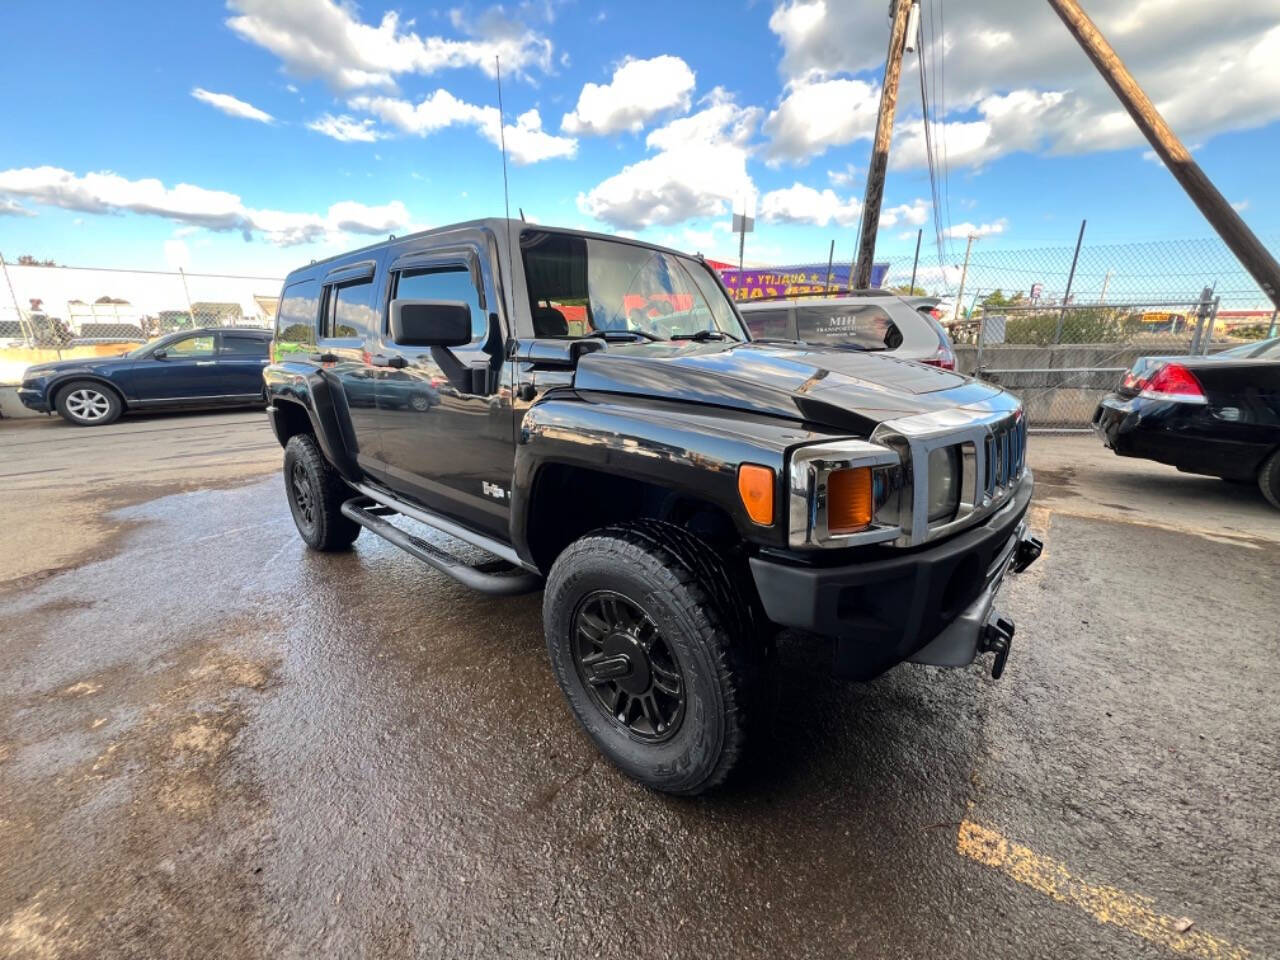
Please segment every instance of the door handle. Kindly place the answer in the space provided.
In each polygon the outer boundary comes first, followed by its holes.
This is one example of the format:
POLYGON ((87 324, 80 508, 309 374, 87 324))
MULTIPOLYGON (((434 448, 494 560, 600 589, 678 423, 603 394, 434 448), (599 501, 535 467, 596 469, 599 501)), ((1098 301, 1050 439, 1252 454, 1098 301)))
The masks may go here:
POLYGON ((203 361, 196 361, 196 366, 207 366, 216 364, 216 360, 207 360, 203 361))
POLYGON ((339 359, 334 353, 313 353, 309 355, 309 358, 320 363, 336 363, 339 359))
POLYGON ((387 367, 397 369, 402 369, 408 366, 408 362, 403 356, 397 355, 389 357, 381 355, 376 355, 370 358, 373 366, 382 367, 387 367))

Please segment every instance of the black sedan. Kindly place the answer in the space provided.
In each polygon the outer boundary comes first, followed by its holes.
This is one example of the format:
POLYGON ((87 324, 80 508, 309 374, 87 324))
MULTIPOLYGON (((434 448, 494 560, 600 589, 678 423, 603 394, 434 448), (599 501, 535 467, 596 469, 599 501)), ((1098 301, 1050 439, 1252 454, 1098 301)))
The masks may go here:
POLYGON ((264 404, 263 367, 268 363, 272 331, 246 328, 218 328, 181 331, 153 341, 123 355, 66 360, 27 367, 18 396, 26 407, 41 412, 56 412, 73 424, 85 426, 111 423, 127 410, 189 409, 264 404))
POLYGON ((1116 454, 1155 460, 1186 472, 1257 483, 1269 502, 1280 509, 1280 355, 1263 344, 1212 356, 1198 357, 1154 357, 1138 359, 1116 391, 1106 396, 1094 413, 1093 426, 1116 454))

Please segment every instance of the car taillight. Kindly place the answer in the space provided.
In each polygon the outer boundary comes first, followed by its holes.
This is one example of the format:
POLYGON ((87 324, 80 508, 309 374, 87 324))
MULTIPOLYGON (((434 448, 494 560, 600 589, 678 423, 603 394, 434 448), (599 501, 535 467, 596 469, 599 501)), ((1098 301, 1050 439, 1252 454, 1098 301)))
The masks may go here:
POLYGON ((1207 400, 1202 386, 1191 370, 1178 363, 1167 363, 1160 367, 1148 378, 1134 377, 1130 374, 1125 377, 1125 385, 1139 391, 1139 396, 1148 399, 1173 401, 1204 404, 1207 400))
POLYGON ((955 354, 946 346, 940 344, 937 353, 932 357, 922 359, 918 362, 952 371, 956 369, 955 354))

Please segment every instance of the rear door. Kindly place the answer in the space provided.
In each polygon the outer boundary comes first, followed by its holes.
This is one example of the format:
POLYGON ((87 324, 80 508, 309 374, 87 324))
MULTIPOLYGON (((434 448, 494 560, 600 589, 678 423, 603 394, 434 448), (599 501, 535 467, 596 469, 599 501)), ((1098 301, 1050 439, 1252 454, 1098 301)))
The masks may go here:
POLYGON ((217 335, 212 332, 200 332, 163 344, 135 362, 127 373, 133 393, 142 405, 217 403, 227 398, 217 354, 217 335))
POLYGON ((269 341, 263 334, 225 330, 218 333, 218 363, 224 390, 231 397, 238 399, 249 399, 262 396, 264 391, 262 369, 269 362, 268 353, 269 341))
POLYGON ((349 429, 348 445, 362 469, 378 476, 385 471, 381 429, 376 408, 376 384, 379 371, 371 362, 371 347, 376 343, 380 297, 378 267, 383 255, 380 251, 376 256, 335 266, 325 275, 322 289, 316 346, 317 358, 323 363, 323 375, 334 390, 335 401, 346 413, 345 430, 349 429))

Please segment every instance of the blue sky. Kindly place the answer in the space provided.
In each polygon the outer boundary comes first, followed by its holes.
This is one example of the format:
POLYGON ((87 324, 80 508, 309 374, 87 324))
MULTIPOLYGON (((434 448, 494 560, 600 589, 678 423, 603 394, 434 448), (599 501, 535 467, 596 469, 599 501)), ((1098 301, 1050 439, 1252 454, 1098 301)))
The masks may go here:
MULTIPOLYGON (((7 4, 3 55, 9 81, 0 147, 0 250, 9 260, 26 253, 68 264, 281 275, 294 265, 396 232, 502 213, 492 53, 502 53, 510 167, 512 205, 540 222, 618 231, 736 260, 736 242, 726 228, 731 205, 745 201, 757 211, 757 232, 746 241, 748 262, 779 263, 824 259, 833 238, 839 260, 851 258, 887 35, 884 2, 627 3, 550 0, 501 7, 371 3, 340 6, 326 0, 232 0, 230 4, 138 2, 103 7, 86 1, 7 4)), ((923 226, 927 257, 938 230, 949 233, 947 259, 976 231, 987 248, 1070 245, 1084 216, 1093 242, 1208 236, 1212 231, 1146 147, 1046 5, 1003 0, 975 0, 966 6, 923 0, 924 59, 947 163, 936 222, 921 133, 918 57, 908 55, 878 251, 908 253, 923 226)), ((1263 0, 1227 17, 1202 0, 1093 1, 1088 8, 1225 194, 1260 234, 1280 234, 1280 207, 1271 183, 1280 130, 1280 0, 1263 0)))

